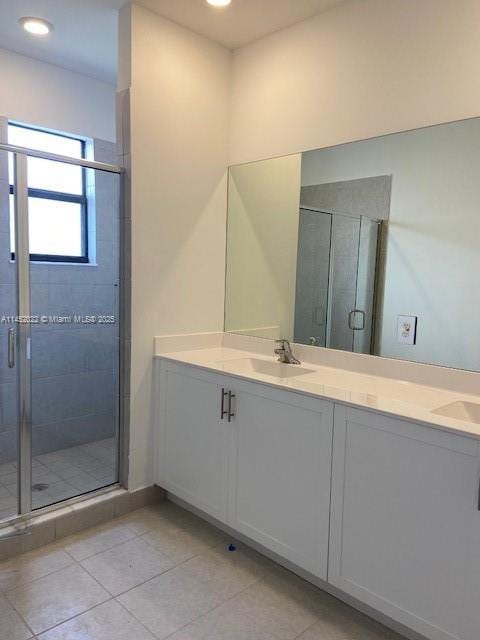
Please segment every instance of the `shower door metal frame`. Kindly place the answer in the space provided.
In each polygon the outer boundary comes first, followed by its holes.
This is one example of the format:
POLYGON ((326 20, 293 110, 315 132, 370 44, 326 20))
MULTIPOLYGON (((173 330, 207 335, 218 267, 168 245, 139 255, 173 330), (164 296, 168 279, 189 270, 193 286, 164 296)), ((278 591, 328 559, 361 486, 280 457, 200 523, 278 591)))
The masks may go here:
MULTIPOLYGON (((28 181, 28 158, 33 157, 115 174, 120 176, 119 233, 123 233, 120 216, 124 194, 124 169, 116 165, 58 155, 11 145, 0 142, 0 151, 12 153, 14 162, 14 202, 17 303, 16 314, 18 318, 14 332, 8 334, 15 337, 14 353, 9 352, 9 366, 17 368, 18 394, 18 514, 27 516, 32 510, 32 393, 31 352, 31 290, 30 275, 28 181)), ((119 423, 117 431, 117 470, 120 484, 126 485, 127 473, 123 443, 127 440, 124 432, 127 422, 123 406, 122 391, 126 367, 123 355, 125 339, 125 324, 120 303, 119 308, 119 334, 120 338, 119 351, 119 423)), ((124 253, 119 250, 120 273, 123 273, 124 253)), ((119 237, 119 248, 123 246, 122 237, 119 237)), ((120 296, 124 295, 120 286, 120 296)))
POLYGON ((28 177, 27 156, 23 154, 14 154, 14 200, 16 273, 17 295, 17 311, 18 317, 16 343, 18 356, 15 360, 17 364, 18 426, 18 506, 20 515, 28 513, 32 510, 32 387, 31 364, 31 329, 29 319, 31 315, 29 247, 28 192, 28 177))
MULTIPOLYGON (((374 354, 374 348, 376 340, 376 324, 375 320, 378 307, 378 288, 380 275, 379 271, 383 225, 385 220, 370 218, 369 219, 377 224, 377 239, 374 282, 374 295, 372 309, 372 323, 370 345, 371 354, 374 354)), ((326 322, 325 343, 325 348, 331 348, 332 305, 333 269, 334 262, 333 223, 330 232, 330 243, 329 266, 326 322)), ((305 206, 300 204, 299 212, 303 211, 322 214, 331 216, 333 222, 333 216, 340 216, 346 218, 360 220, 358 253, 360 249, 360 236, 362 228, 362 221, 366 216, 348 214, 324 208, 317 208, 311 205, 305 206)), ((352 353, 355 353, 355 333, 356 329, 349 327, 352 331, 352 353)), ((358 292, 357 287, 355 293, 355 298, 357 298, 358 292)), ((359 310, 353 309, 358 312, 359 310)))

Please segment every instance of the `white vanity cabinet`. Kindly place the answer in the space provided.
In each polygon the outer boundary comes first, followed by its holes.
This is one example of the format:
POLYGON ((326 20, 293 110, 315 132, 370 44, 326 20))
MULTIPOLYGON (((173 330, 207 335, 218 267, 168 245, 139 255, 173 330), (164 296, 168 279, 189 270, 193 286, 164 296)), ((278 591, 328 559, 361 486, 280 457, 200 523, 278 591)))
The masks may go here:
POLYGON ((334 402, 163 359, 161 366, 156 467, 156 482, 170 492, 350 596, 431 640, 480 640, 480 440, 364 409, 351 408, 334 402), (231 404, 226 396, 225 415, 221 416, 223 390, 232 393, 231 404))
POLYGON ((155 467, 156 483, 183 500, 221 521, 225 521, 227 512, 227 500, 229 433, 220 417, 224 377, 192 367, 165 362, 160 371, 160 379, 158 403, 158 420, 159 426, 156 446, 157 450, 155 467))
POLYGON ((158 424, 156 482, 176 496, 225 523, 288 560, 324 579, 327 575, 333 419, 333 403, 274 389, 262 384, 243 382, 233 377, 218 375, 197 368, 165 361, 161 364, 158 424), (229 399, 225 396, 225 416, 221 416, 222 390, 232 392, 231 413, 236 414, 228 419, 229 399))
POLYGON ((341 590, 433 640, 478 640, 480 636, 480 522, 479 499, 479 448, 477 440, 369 412, 336 405, 335 412, 329 581, 341 590))
POLYGON ((270 388, 263 385, 235 380, 231 385, 235 393, 232 452, 230 470, 231 474, 228 521, 230 526, 290 561, 326 581, 327 574, 333 419, 333 403, 270 388))

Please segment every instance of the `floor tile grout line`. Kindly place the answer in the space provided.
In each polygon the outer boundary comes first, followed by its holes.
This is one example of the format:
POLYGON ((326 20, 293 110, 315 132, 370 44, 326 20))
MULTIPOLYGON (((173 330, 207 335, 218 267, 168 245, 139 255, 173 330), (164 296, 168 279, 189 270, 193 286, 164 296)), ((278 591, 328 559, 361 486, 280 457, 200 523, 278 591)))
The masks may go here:
MULTIPOLYGON (((178 563, 166 553, 158 549, 152 544, 146 540, 144 540, 144 536, 156 530, 152 528, 140 533, 135 532, 134 528, 129 526, 129 523, 119 521, 125 516, 119 516, 117 524, 126 526, 132 533, 132 538, 122 541, 83 558, 78 560, 67 550, 68 542, 68 538, 83 534, 98 527, 107 526, 116 522, 116 518, 110 521, 98 525, 94 525, 78 532, 73 533, 65 537, 57 538, 46 544, 18 555, 0 561, 0 570, 2 564, 11 562, 22 559, 27 554, 43 551, 47 547, 51 545, 63 551, 74 562, 85 568, 80 564, 84 561, 126 543, 138 538, 142 539, 150 547, 168 558, 175 565, 168 570, 186 562, 200 555, 207 550, 211 550, 222 544, 220 542, 213 545, 206 545, 205 548, 188 558, 178 563)), ((68 567, 61 567, 36 578, 34 578, 22 584, 32 583, 68 567)), ((5 591, 0 591, 4 595, 7 591, 11 591, 18 587, 13 587, 5 591)), ((135 514, 134 510, 126 515, 135 514)), ((141 507, 138 511, 146 507, 141 507)), ((161 572, 159 575, 166 572, 161 572)))
MULTIPOLYGON (((64 548, 65 552, 73 558, 76 562, 80 564, 84 561, 92 558, 100 554, 113 549, 121 545, 131 541, 142 536, 134 532, 132 528, 127 527, 129 531, 133 534, 131 538, 116 543, 111 546, 108 546, 101 550, 79 559, 75 558, 68 550, 65 546, 64 548)), ((83 534, 80 532, 77 534, 72 534, 72 536, 79 535, 83 534)), ((89 531, 86 528, 85 532, 89 531)), ((75 544, 74 542, 70 544, 75 544)))
MULTIPOLYGON (((0 590, 0 594, 5 596, 10 592, 27 585, 35 583, 44 578, 59 572, 75 564, 77 564, 90 575, 92 575, 82 566, 81 562, 86 559, 78 560, 71 555, 61 541, 61 537, 58 541, 58 550, 62 551, 71 559, 72 563, 68 565, 55 569, 35 578, 33 578, 25 582, 19 584, 5 591, 0 590)), ((3 562, 7 563, 21 558, 29 553, 33 553, 44 549, 44 546, 30 551, 0 562, 0 570, 3 562)), ((89 558, 93 557, 104 551, 110 550, 124 543, 140 537, 136 534, 127 541, 122 542, 102 551, 89 556, 89 558)), ((57 541, 54 540, 46 546, 53 545, 57 546, 57 541)), ((97 582, 98 582, 94 576, 90 576, 97 582)), ((99 583, 102 588, 106 588, 99 583)), ((109 593, 108 589, 106 593, 109 593)))
POLYGON ((36 635, 34 633, 34 639, 46 633, 51 631, 56 628, 80 616, 93 610, 98 607, 115 600, 112 596, 110 598, 74 615, 64 620, 59 623, 41 631, 36 635))
MULTIPOLYGON (((316 621, 311 625, 310 625, 299 634, 293 639, 291 640, 299 640, 303 634, 312 629, 314 628, 317 623, 318 625, 318 621, 316 621)), ((349 639, 344 639, 347 640, 349 639)))
MULTIPOLYGON (((226 540, 222 540, 208 543, 202 542, 203 546, 189 557, 177 562, 160 548, 156 548, 154 544, 149 543, 145 540, 149 547, 168 558, 172 566, 144 581, 120 593, 116 596, 82 565, 84 561, 138 539, 152 532, 170 524, 188 532, 193 533, 187 522, 174 523, 171 519, 159 517, 158 526, 147 526, 146 530, 139 533, 133 527, 135 520, 135 511, 140 512, 143 508, 148 512, 150 504, 140 508, 99 525, 94 525, 80 532, 76 532, 62 539, 55 540, 45 546, 53 546, 52 552, 56 549, 63 551, 71 562, 67 565, 46 573, 41 576, 15 586, 3 592, 3 596, 25 625, 34 638, 48 632, 109 602, 115 602, 138 622, 140 626, 157 638, 159 637, 154 630, 149 629, 147 625, 122 603, 119 598, 168 573, 178 568, 182 570, 184 566, 191 561, 215 550, 225 549, 226 540), (97 583, 106 599, 73 615, 42 631, 36 635, 23 615, 9 598, 9 594, 18 588, 25 587, 51 575, 77 565, 97 583), (118 542, 82 559, 77 560, 66 548, 69 538, 84 533, 88 541, 88 532, 105 524, 108 533, 108 524, 113 527, 117 524, 126 526, 132 534, 131 538, 118 542), (132 518, 131 527, 125 518, 132 518)), ((190 625, 197 623, 215 611, 238 598, 259 584, 268 584, 275 576, 274 572, 270 574, 268 565, 264 567, 258 562, 259 575, 252 575, 253 581, 206 611, 194 617, 167 636, 161 640, 166 640, 190 625)), ((255 616, 253 611, 246 611, 243 616, 279 640, 279 635, 255 616)), ((295 636, 296 640, 316 625, 322 617, 315 614, 314 620, 303 629, 295 636)), ((288 573, 304 582, 302 578, 284 567, 267 558, 275 567, 279 566, 288 573)), ((194 527, 197 520, 201 524, 205 522, 200 518, 196 518, 191 523, 194 527)), ((201 585, 201 581, 193 575, 194 580, 201 585)), ((220 535, 224 532, 213 527, 220 535)), ((257 566, 257 561, 252 557, 253 564, 257 566)), ((217 594, 222 598, 222 593, 220 589, 217 594)), ((41 548, 31 550, 35 552, 43 549, 41 548)), ((247 549, 253 549, 247 545, 245 545, 247 549)), ((263 554, 258 554, 264 558, 263 554)))
MULTIPOLYGON (((181 561, 180 563, 175 563, 175 560, 166 553, 158 549, 142 537, 150 533, 156 529, 149 529, 141 533, 135 533, 133 528, 128 527, 128 523, 120 523, 125 525, 128 529, 134 533, 134 536, 128 540, 123 541, 116 544, 111 547, 104 549, 89 556, 80 560, 74 560, 91 575, 89 571, 81 564, 84 560, 90 559, 107 551, 110 551, 115 548, 136 539, 140 539, 144 541, 153 551, 156 551, 162 555, 164 555, 167 559, 173 563, 173 566, 141 583, 136 586, 140 586, 153 579, 181 565, 195 557, 202 554, 201 553, 195 554, 189 558, 181 561)), ((124 594, 137 587, 133 587, 127 590, 116 596, 112 594, 114 598, 124 594)), ((207 550, 214 547, 206 547, 207 550)), ((134 511, 129 513, 136 513, 134 511)), ((92 575, 94 579, 95 577, 92 575)))
MULTIPOLYGON (((236 593, 222 601, 222 602, 196 617, 161 640, 167 640, 180 631, 189 625, 192 624, 208 614, 229 602, 255 585, 263 581, 263 578, 259 578, 236 593)), ((201 552, 189 558, 184 560, 173 567, 142 583, 114 597, 117 599, 135 589, 144 585, 160 576, 165 574, 174 569, 180 568, 193 559, 201 556, 203 552, 219 547, 223 543, 218 543, 218 544, 208 547, 201 552)), ((128 609, 126 610, 140 622, 143 622, 135 615, 136 614, 128 609)), ((152 633, 158 638, 154 632, 147 628, 152 633)), ((246 616, 251 620, 253 620, 250 616, 246 616)), ((305 630, 301 632, 304 633, 305 630)))
MULTIPOLYGON (((43 630, 37 634, 35 633, 21 613, 15 606, 7 596, 8 592, 4 592, 4 594, 10 604, 18 614, 29 630, 32 634, 32 638, 37 638, 37 636, 41 635, 95 608, 110 601, 115 600, 115 597, 92 576, 91 576, 109 597, 102 602, 76 614, 76 615, 70 617, 53 626, 43 630)), ((36 582, 44 577, 47 577, 72 566, 77 565, 82 569, 90 576, 89 572, 84 569, 79 562, 67 553, 72 559, 73 561, 71 565, 67 565, 67 567, 63 567, 31 581, 20 586, 24 586, 36 582)), ((13 591, 14 589, 8 590, 13 591)))
POLYGON ((140 620, 119 601, 118 598, 114 598, 115 602, 129 615, 137 622, 149 633, 154 637, 158 639, 158 635, 154 633, 140 620))
POLYGON ((90 571, 83 566, 80 561, 77 561, 77 563, 81 569, 87 573, 108 595, 110 595, 111 599, 117 597, 113 594, 112 594, 110 590, 99 581, 95 576, 90 573, 90 571))
MULTIPOLYGON (((265 582, 265 576, 262 576, 232 596, 228 598, 208 611, 201 614, 166 637, 162 640, 167 640, 183 629, 196 622, 197 622, 212 612, 230 602, 254 586, 265 582)), ((316 619, 312 624, 303 629, 298 635, 290 640, 298 640, 299 637, 318 623, 316 619)), ((285 640, 281 638, 276 634, 265 626, 265 631, 267 631, 278 640, 285 640)), ((244 615, 249 618, 252 622, 256 622, 255 618, 247 613, 244 615)), ((191 558, 181 563, 183 564, 189 561, 191 558)))
MULTIPOLYGON (((184 560, 170 568, 143 582, 113 597, 131 615, 140 623, 145 626, 143 622, 136 616, 134 612, 129 610, 126 606, 121 603, 118 599, 126 594, 171 571, 180 568, 189 561, 202 555, 203 551, 204 552, 220 546, 221 542, 217 544, 206 548, 200 552, 184 560)), ((259 578, 232 596, 231 596, 209 610, 201 614, 175 631, 171 634, 162 640, 166 640, 176 633, 190 624, 195 622, 212 611, 225 604, 251 587, 262 580, 259 578)), ((151 633, 158 638, 157 634, 145 627, 151 633)), ((140 535, 145 535, 147 532, 140 535)))
MULTIPOLYGON (((196 617, 192 620, 179 628, 162 640, 167 640, 177 633, 191 624, 198 622, 202 618, 206 616, 234 599, 249 589, 253 586, 261 582, 261 579, 257 579, 252 583, 239 591, 235 594, 227 598, 223 601, 209 610, 203 613, 196 617)), ((254 620, 248 614, 244 614, 251 620, 254 620)))
MULTIPOLYGON (((161 640, 167 640, 174 635, 189 625, 192 624, 213 611, 226 603, 253 585, 249 585, 249 586, 215 606, 186 623, 161 640)), ((181 568, 181 565, 189 561, 187 560, 180 564, 136 586, 116 596, 117 602, 119 597, 120 597, 139 587, 143 586, 149 582, 165 574, 174 569, 181 568)), ((143 624, 133 611, 131 611, 124 605, 122 605, 134 618, 143 624)), ((157 634, 147 628, 147 630, 158 638, 157 634)))
MULTIPOLYGON (((54 574, 73 565, 79 565, 102 589, 109 597, 103 602, 77 614, 59 623, 48 629, 42 631, 41 634, 45 633, 50 630, 63 624, 107 602, 114 600, 117 602, 145 628, 152 633, 135 614, 127 609, 118 599, 122 596, 131 591, 146 584, 151 581, 177 568, 181 568, 183 565, 209 551, 220 547, 225 543, 219 542, 209 545, 206 544, 204 549, 202 549, 197 553, 177 563, 169 556, 158 549, 159 553, 166 556, 170 561, 174 563, 173 566, 160 573, 117 595, 112 594, 104 585, 81 564, 86 559, 78 560, 71 555, 66 549, 64 543, 59 542, 59 547, 72 559, 72 565, 58 569, 38 578, 32 580, 24 584, 30 584, 43 578, 54 574)), ((227 598, 212 608, 196 617, 175 631, 176 633, 185 627, 197 621, 208 614, 232 600, 253 586, 264 581, 265 577, 263 576, 255 580, 250 584, 231 596, 227 598)), ((140 538, 150 532, 155 531, 155 527, 149 528, 141 534, 134 532, 133 528, 128 527, 128 522, 124 523, 135 536, 126 541, 120 542, 89 557, 90 558, 106 551, 111 550, 127 542, 140 538)), ((35 634, 22 615, 16 608, 7 596, 8 591, 4 593, 11 606, 15 609, 35 638, 35 634)), ((155 550, 155 547, 146 541, 145 542, 155 550)), ((249 619, 254 620, 254 619, 246 614, 249 619)), ((131 514, 136 513, 133 510, 131 514)), ((8 590, 13 592, 14 589, 8 590)), ((315 622, 310 626, 314 626, 315 622)), ((304 633, 307 629, 301 632, 304 633)), ((78 534, 71 534, 74 536, 78 534)), ((169 637, 174 634, 170 634, 169 637)), ((176 526, 181 526, 177 524, 176 526)), ((95 528, 95 526, 90 528, 95 528)))
POLYGON ((86 568, 79 562, 77 563, 104 589, 114 598, 118 598, 124 595, 130 591, 138 587, 142 586, 151 581, 178 567, 176 565, 172 566, 157 574, 124 591, 116 595, 114 594, 105 586, 86 568))
POLYGON ((10 605, 13 609, 18 615, 32 635, 32 637, 36 637, 36 634, 30 626, 27 621, 22 614, 15 606, 8 597, 6 593, 3 593, 4 596, 7 600, 10 605))
POLYGON ((65 547, 62 546, 62 550, 71 558, 73 562, 78 564, 78 562, 65 547))
POLYGON ((66 554, 72 559, 72 563, 68 565, 62 566, 61 568, 55 569, 44 574, 36 578, 20 583, 9 589, 4 591, 0 591, 0 595, 4 595, 5 596, 9 593, 19 588, 23 588, 40 580, 43 578, 50 576, 71 566, 76 563, 75 559, 71 558, 70 554, 66 554))
MULTIPOLYGON (((44 630, 42 630, 40 634, 46 633, 46 632, 87 612, 106 602, 113 600, 117 601, 122 607, 128 611, 118 600, 119 597, 132 590, 143 585, 152 580, 176 568, 180 567, 184 564, 190 560, 199 556, 205 551, 212 549, 221 544, 208 546, 203 550, 197 554, 195 554, 189 558, 182 561, 182 562, 175 564, 171 567, 147 580, 117 595, 112 594, 108 588, 107 588, 93 575, 81 564, 82 561, 88 559, 78 560, 71 555, 65 547, 64 543, 59 542, 59 546, 62 551, 72 560, 72 564, 66 566, 47 573, 39 577, 22 584, 20 584, 15 587, 4 592, 3 593, 4 596, 26 626, 28 630, 32 633, 32 637, 35 638, 36 636, 32 629, 22 614, 18 610, 8 596, 8 593, 20 587, 24 587, 28 584, 34 583, 48 576, 50 576, 63 570, 71 566, 77 565, 91 577, 102 589, 106 594, 110 596, 108 599, 98 605, 96 605, 71 617, 66 619, 54 626, 44 630)), ((149 529, 145 532, 141 534, 135 533, 132 528, 128 527, 128 523, 125 523, 127 527, 131 532, 135 534, 129 541, 133 540, 140 538, 147 533, 154 531, 155 528, 149 529)), ((113 549, 118 546, 128 541, 124 541, 95 554, 89 557, 90 559, 99 553, 113 549)), ((142 626, 146 628, 142 621, 138 619, 132 612, 129 612, 142 626)), ((165 554, 164 554, 172 563, 174 560, 165 554)), ((232 598, 229 598, 223 602, 226 602, 232 598)), ((73 537, 78 534, 72 534, 73 537)), ((51 544, 55 544, 54 540, 51 544)), ((149 544, 146 540, 145 544, 149 544)), ((149 545, 154 549, 153 545, 149 545)), ((84 530, 88 532, 88 529, 84 530)), ((37 551, 36 549, 31 551, 37 551)), ((218 607, 214 607, 213 610, 218 607)), ((94 527, 90 527, 93 529, 94 527)))

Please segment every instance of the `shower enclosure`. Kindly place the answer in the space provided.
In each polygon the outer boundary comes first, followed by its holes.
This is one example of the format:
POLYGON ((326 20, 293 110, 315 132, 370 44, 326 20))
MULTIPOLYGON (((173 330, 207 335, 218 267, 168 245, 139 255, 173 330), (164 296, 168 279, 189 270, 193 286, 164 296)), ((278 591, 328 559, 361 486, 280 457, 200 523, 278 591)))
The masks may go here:
POLYGON ((0 520, 29 512, 119 482, 119 416, 120 338, 119 308, 120 282, 120 219, 121 169, 114 165, 84 159, 85 154, 71 157, 0 143, 0 520))
POLYGON ((300 208, 296 290, 294 342, 362 353, 373 353, 375 292, 378 238, 381 222, 365 217, 354 217, 300 208))

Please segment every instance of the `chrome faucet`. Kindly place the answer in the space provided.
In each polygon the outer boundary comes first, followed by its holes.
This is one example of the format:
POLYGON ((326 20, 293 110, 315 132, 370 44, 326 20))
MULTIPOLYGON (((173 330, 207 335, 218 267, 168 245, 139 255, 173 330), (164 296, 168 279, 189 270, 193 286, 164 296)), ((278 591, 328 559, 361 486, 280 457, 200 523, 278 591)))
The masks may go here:
POLYGON ((273 351, 279 356, 278 361, 282 363, 288 364, 292 364, 296 365, 301 364, 299 360, 293 355, 289 341, 285 339, 275 340, 275 343, 281 345, 273 351))

